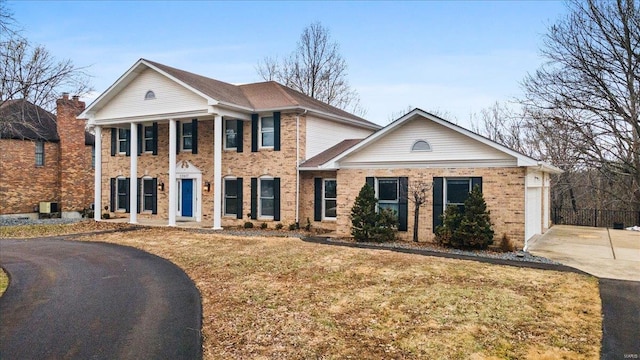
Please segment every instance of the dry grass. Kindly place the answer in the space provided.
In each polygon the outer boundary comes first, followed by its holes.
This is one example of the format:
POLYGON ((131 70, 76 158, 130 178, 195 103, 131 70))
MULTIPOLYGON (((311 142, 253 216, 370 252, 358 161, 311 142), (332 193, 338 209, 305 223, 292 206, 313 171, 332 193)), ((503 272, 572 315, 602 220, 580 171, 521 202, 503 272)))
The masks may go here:
POLYGON ((73 234, 106 230, 115 230, 132 228, 132 225, 125 223, 96 222, 92 220, 87 220, 69 224, 52 224, 30 225, 6 226, 0 226, 0 239, 5 238, 27 238, 53 236, 73 234))
POLYGON ((7 275, 3 270, 4 269, 0 268, 0 298, 8 286, 9 280, 8 276, 7 275))
POLYGON ((525 269, 414 255, 311 244, 289 238, 248 238, 186 232, 179 229, 156 228, 129 232, 83 236, 83 240, 111 242, 137 247, 166 258, 183 268, 194 281, 202 295, 203 315, 204 356, 208 359, 229 358, 271 359, 275 358, 370 359, 431 358, 468 359, 514 358, 523 359, 555 358, 590 359, 599 357, 601 333, 601 310, 597 279, 575 274, 525 269))

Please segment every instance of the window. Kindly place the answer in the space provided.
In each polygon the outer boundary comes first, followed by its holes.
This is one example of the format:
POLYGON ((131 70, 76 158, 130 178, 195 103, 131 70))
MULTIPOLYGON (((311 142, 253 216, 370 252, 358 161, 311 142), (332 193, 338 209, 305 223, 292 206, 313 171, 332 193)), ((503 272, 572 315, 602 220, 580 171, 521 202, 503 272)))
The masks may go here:
POLYGON ((446 181, 445 200, 446 206, 451 205, 456 205, 460 212, 464 211, 464 202, 468 197, 471 190, 471 178, 447 178, 446 181))
POLYGON ((377 189, 378 205, 379 209, 391 209, 397 213, 399 209, 399 197, 398 178, 377 178, 377 189))
POLYGON ((326 219, 335 219, 337 212, 337 183, 335 179, 323 179, 323 217, 326 219))
POLYGON ((417 140, 413 145, 411 151, 420 152, 422 152, 431 151, 431 147, 429 143, 427 141, 423 140, 417 140))
POLYGON ((95 163, 96 149, 94 144, 92 147, 92 157, 91 162, 92 160, 91 166, 92 164, 92 169, 95 169, 95 163))
POLYGON ((259 217, 266 217, 270 218, 274 216, 275 196, 274 179, 267 178, 259 179, 259 217))
POLYGON ((146 92, 145 96, 145 100, 152 100, 156 98, 155 95, 155 93, 151 90, 150 90, 146 92))
POLYGON ((119 128, 118 131, 118 152, 121 153, 127 153, 128 145, 130 130, 121 128, 119 128))
POLYGON ((126 211, 128 207, 128 193, 127 178, 117 178, 116 187, 117 198, 116 201, 116 210, 122 210, 126 211))
POLYGON ((232 215, 236 216, 238 212, 238 206, 237 202, 238 198, 238 179, 224 179, 224 215, 232 215))
POLYGON ((143 131, 143 147, 142 151, 147 152, 153 152, 154 144, 154 131, 153 126, 144 126, 143 131))
POLYGON ((183 123, 182 125, 181 142, 182 150, 192 150, 193 148, 193 130, 192 123, 183 123))
POLYGON ((238 147, 237 140, 237 135, 238 131, 237 126, 237 120, 225 120, 225 128, 224 149, 235 149, 238 147))
POLYGON ((44 142, 39 140, 40 141, 36 141, 35 146, 35 165, 38 166, 44 166, 44 142))
POLYGON ((142 211, 153 211, 154 207, 154 183, 153 179, 149 178, 143 178, 142 183, 143 181, 142 188, 143 196, 142 203, 143 201, 142 207, 142 211))
POLYGON ((261 147, 274 147, 274 117, 262 117, 260 123, 260 131, 261 147))

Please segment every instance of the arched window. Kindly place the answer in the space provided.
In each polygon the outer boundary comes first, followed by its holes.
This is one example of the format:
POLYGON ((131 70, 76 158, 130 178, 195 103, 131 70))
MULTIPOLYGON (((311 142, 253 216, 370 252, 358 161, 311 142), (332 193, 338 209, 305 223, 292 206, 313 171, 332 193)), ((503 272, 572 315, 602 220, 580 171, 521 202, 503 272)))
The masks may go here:
POLYGON ((430 145, 427 141, 423 140, 416 140, 413 145, 411 149, 411 151, 421 152, 422 151, 430 151, 432 150, 430 145))
POLYGON ((155 94, 152 90, 148 90, 145 95, 145 100, 152 100, 156 98, 155 95, 155 94))

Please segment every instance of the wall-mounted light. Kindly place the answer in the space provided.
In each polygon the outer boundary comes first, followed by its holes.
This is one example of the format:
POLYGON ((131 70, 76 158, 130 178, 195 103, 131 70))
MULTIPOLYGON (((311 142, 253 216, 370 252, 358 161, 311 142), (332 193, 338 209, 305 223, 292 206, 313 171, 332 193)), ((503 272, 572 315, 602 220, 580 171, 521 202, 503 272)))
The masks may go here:
POLYGON ((209 181, 205 182, 203 187, 205 192, 210 192, 211 185, 209 181))
POLYGON ((157 186, 157 189, 160 191, 164 191, 164 184, 163 182, 159 182, 157 186))

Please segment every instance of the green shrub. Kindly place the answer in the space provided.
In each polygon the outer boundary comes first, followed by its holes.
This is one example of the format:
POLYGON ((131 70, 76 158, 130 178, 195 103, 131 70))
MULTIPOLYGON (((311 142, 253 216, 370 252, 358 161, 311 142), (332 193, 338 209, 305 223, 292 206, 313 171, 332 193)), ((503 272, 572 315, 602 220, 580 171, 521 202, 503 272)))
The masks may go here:
POLYGON ((379 212, 376 211, 377 199, 375 198, 374 189, 366 183, 361 189, 352 208, 351 213, 352 227, 351 232, 356 241, 372 241, 381 242, 394 240, 396 236, 398 221, 395 212, 387 209, 384 209, 379 212))
POLYGON ((103 219, 110 219, 110 214, 108 213, 103 213, 101 217, 103 219))
POLYGON ((283 224, 282 223, 278 223, 275 225, 275 229, 277 230, 281 230, 283 228, 283 224))
POLYGON ((244 228, 247 229, 254 228, 254 224, 251 222, 248 221, 244 223, 244 228))
POLYGON ((266 229, 268 228, 268 224, 263 222, 260 227, 262 228, 260 229, 266 229))

